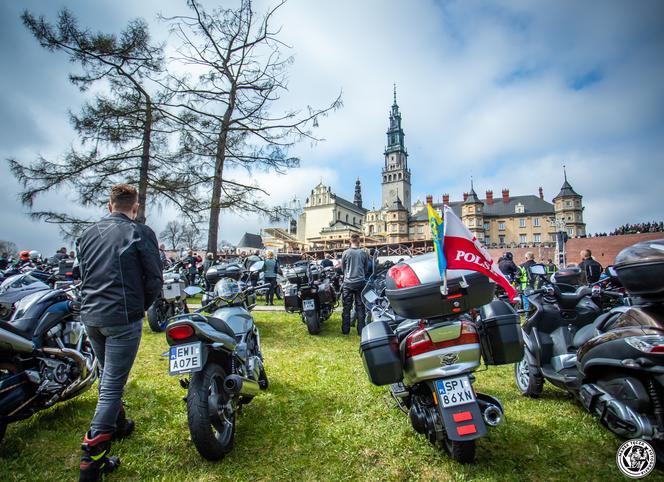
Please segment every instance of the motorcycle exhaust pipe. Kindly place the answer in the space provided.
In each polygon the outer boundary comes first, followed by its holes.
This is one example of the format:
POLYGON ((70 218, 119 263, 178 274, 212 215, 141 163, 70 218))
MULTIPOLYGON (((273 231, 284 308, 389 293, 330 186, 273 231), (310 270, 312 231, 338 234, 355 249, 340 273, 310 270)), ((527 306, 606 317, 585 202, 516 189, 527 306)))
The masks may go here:
POLYGON ((229 394, 252 398, 260 392, 260 386, 256 381, 236 375, 229 375, 224 380, 224 388, 229 394))
POLYGON ((499 407, 495 406, 497 405, 489 404, 483 413, 483 417, 486 424, 493 427, 497 426, 501 423, 503 418, 503 414, 499 407))
POLYGON ((32 353, 35 347, 32 341, 15 334, 5 329, 0 328, 0 347, 4 345, 8 345, 11 350, 22 353, 32 353))

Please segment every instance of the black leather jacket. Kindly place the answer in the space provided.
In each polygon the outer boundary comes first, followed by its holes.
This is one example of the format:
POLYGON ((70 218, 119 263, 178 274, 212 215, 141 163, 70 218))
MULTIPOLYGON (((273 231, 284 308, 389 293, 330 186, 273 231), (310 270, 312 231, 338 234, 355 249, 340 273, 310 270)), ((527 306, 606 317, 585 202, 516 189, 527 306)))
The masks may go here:
POLYGON ((81 289, 81 321, 90 326, 111 326, 125 324, 142 320, 145 311, 153 302, 162 288, 162 268, 156 236, 148 226, 132 221, 122 213, 112 213, 87 229, 77 241, 78 258, 82 282, 81 289))

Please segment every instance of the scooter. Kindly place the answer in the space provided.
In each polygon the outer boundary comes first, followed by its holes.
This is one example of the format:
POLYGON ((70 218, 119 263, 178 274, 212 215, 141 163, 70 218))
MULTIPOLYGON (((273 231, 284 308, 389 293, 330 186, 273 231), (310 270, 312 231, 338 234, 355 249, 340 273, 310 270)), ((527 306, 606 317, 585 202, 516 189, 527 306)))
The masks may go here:
POLYGON ((7 424, 28 418, 38 411, 74 397, 89 389, 98 377, 98 361, 93 352, 85 330, 79 319, 80 306, 76 287, 65 290, 45 290, 32 293, 19 301, 15 312, 10 321, 0 321, 0 441, 3 437, 7 424))
MULTIPOLYGON (((268 381, 263 364, 259 332, 250 313, 256 302, 255 289, 252 285, 240 290, 238 281, 232 278, 221 278, 215 285, 212 299, 195 313, 178 315, 172 318, 166 330, 166 338, 169 345, 169 375, 180 376, 180 385, 187 390, 187 409, 189 429, 192 441, 200 454, 208 460, 220 460, 232 449, 237 419, 243 405, 248 403, 260 392, 268 388, 268 381), (207 311, 212 315, 203 315, 207 311)), ((253 273, 262 270, 262 261, 253 264, 248 272, 253 273)), ((186 289, 199 290, 196 286, 186 289)))
POLYGON ((599 286, 578 288, 574 293, 563 293, 553 284, 536 291, 530 298, 533 310, 523 328, 526 348, 523 359, 515 365, 516 384, 522 394, 533 398, 540 397, 545 380, 574 395, 588 411, 598 417, 609 430, 624 438, 638 438, 651 441, 661 460, 664 451, 664 239, 637 244, 620 252, 609 272, 618 278, 629 296, 599 286), (621 301, 619 305, 602 314, 592 298, 599 299, 611 297, 621 301))
POLYGON ((504 416, 502 404, 495 397, 475 391, 473 371, 478 370, 482 357, 487 365, 510 364, 522 357, 522 341, 518 315, 508 303, 493 299, 495 286, 486 276, 469 271, 448 271, 447 290, 443 290, 434 254, 430 253, 401 262, 388 270, 383 291, 365 290, 363 295, 373 320, 362 331, 360 349, 365 369, 371 382, 378 386, 388 385, 396 406, 408 416, 415 431, 426 436, 431 443, 443 449, 456 461, 466 464, 474 461, 476 440, 487 435, 488 427, 499 426, 504 416))

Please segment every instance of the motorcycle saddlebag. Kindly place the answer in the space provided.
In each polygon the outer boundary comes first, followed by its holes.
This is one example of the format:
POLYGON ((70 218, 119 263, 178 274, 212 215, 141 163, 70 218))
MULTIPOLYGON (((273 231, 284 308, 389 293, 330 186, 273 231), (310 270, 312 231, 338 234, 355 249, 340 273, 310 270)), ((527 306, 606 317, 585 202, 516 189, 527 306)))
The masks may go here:
POLYGON ((360 352, 362 357, 365 370, 371 383, 380 386, 399 382, 403 379, 403 374, 397 337, 386 322, 382 321, 376 321, 365 326, 361 334, 360 352))
POLYGON ((477 327, 480 340, 482 356, 487 365, 501 365, 519 362, 523 357, 523 340, 519 317, 513 308, 506 302, 499 300, 495 300, 480 308, 480 318, 477 322, 477 327))
POLYGON ((283 287, 284 297, 284 306, 286 311, 291 312, 295 311, 299 311, 299 306, 298 291, 296 286, 290 284, 283 287))
POLYGON ((326 282, 327 283, 321 283, 318 288, 319 301, 324 304, 329 303, 333 303, 335 299, 334 291, 330 283, 326 282))
POLYGON ((640 242, 622 250, 616 257, 614 267, 621 283, 630 295, 640 297, 648 301, 659 301, 664 300, 664 239, 640 242))
POLYGON ((436 259, 434 253, 415 257, 391 267, 386 278, 386 295, 395 313, 406 318, 414 319, 423 318, 427 319, 443 317, 458 313, 466 312, 490 302, 494 298, 495 285, 484 275, 477 272, 464 270, 447 270, 447 295, 442 294, 441 289, 443 282, 440 278, 436 259), (411 286, 399 288, 395 279, 403 269, 410 270, 410 279, 415 283, 411 286))

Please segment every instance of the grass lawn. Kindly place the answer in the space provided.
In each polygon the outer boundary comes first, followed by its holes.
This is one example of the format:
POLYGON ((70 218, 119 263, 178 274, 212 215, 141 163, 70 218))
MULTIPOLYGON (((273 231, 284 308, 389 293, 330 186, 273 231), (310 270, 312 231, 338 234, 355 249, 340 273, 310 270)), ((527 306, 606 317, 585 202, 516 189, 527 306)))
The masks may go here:
MULTIPOLYGON (((477 464, 464 467, 452 461, 413 431, 406 416, 385 404, 386 389, 369 385, 358 352, 358 336, 341 337, 338 312, 327 322, 320 336, 309 336, 297 313, 256 313, 271 387, 246 407, 237 429, 234 450, 222 461, 214 464, 201 459, 189 439, 183 389, 167 373, 167 359, 160 356, 167 348, 164 335, 152 333, 146 326, 141 348, 125 394, 129 415, 136 419, 138 429, 130 439, 114 444, 113 452, 123 458, 120 470, 105 480, 325 480, 441 480, 445 481, 490 480, 626 480, 616 468, 615 455, 620 441, 564 394, 547 386, 541 400, 531 400, 519 396, 514 385, 511 365, 478 372, 477 388, 501 398, 506 411, 506 421, 478 443, 477 464)), ((80 397, 40 413, 26 421, 10 425, 4 441, 0 442, 0 480, 74 480, 77 476, 78 446, 95 407, 95 391, 90 391, 80 397)), ((648 478, 664 480, 660 471, 648 478)))

